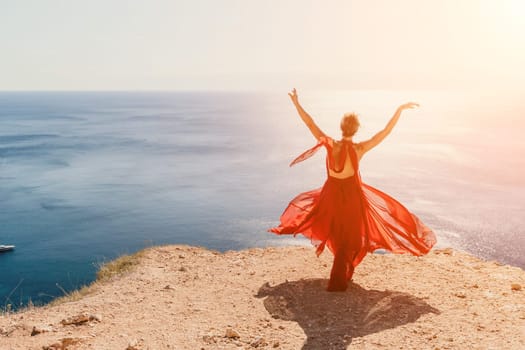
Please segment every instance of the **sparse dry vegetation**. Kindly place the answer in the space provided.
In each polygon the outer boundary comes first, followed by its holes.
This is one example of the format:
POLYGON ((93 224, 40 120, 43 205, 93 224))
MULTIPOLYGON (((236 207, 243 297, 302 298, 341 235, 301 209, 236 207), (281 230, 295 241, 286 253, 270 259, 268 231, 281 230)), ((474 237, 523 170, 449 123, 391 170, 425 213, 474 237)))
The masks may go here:
POLYGON ((134 267, 138 265, 142 256, 145 254, 145 249, 130 255, 123 255, 114 260, 101 264, 97 273, 97 279, 93 283, 81 287, 81 288, 68 292, 64 291, 64 296, 55 299, 47 305, 52 306, 68 302, 76 301, 82 299, 83 297, 92 293, 98 288, 100 283, 107 281, 114 277, 129 271, 134 267))
POLYGON ((106 281, 112 278, 112 277, 120 275, 130 270, 135 266, 139 264, 141 258, 144 254, 146 250, 142 250, 132 255, 124 255, 116 259, 101 265, 97 274, 97 282, 101 282, 106 281))
POLYGON ((79 289, 74 290, 70 292, 66 292, 64 296, 55 299, 51 302, 48 305, 52 306, 68 302, 76 301, 79 300, 86 295, 87 295, 93 292, 97 287, 97 282, 93 282, 93 283, 89 285, 83 286, 79 289))

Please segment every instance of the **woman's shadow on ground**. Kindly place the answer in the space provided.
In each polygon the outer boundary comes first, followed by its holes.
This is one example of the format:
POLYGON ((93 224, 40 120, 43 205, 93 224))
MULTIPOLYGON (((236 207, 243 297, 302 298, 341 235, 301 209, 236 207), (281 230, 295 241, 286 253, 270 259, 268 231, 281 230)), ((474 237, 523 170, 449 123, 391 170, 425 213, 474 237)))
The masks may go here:
POLYGON ((347 291, 331 293, 325 291, 327 279, 307 279, 297 281, 289 281, 272 287, 266 282, 258 291, 257 297, 265 297, 264 306, 272 317, 297 322, 303 329, 307 337, 302 349, 335 349, 339 350, 346 349, 354 337, 358 337, 414 322, 422 315, 429 313, 439 314, 439 310, 432 307, 422 300, 407 293, 391 291, 367 290, 352 282, 347 291))

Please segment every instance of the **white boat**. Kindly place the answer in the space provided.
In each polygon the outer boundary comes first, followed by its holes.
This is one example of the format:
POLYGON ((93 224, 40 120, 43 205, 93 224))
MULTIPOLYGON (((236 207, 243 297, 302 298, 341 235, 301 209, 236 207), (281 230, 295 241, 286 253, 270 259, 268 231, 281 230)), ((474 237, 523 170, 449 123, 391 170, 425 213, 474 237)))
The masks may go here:
POLYGON ((0 252, 10 251, 14 249, 16 247, 13 245, 0 245, 0 252))

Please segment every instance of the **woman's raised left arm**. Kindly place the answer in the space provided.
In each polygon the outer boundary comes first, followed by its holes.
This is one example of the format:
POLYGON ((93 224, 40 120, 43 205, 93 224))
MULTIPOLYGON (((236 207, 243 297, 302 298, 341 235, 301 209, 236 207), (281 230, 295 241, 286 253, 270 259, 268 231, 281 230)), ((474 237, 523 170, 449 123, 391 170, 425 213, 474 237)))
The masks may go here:
POLYGON ((384 140, 390 133, 394 127, 397 123, 400 117, 402 112, 406 109, 413 109, 419 107, 419 104, 413 102, 409 102, 398 107, 396 111, 392 117, 383 130, 380 131, 376 134, 370 139, 366 141, 359 143, 361 155, 367 152, 376 146, 384 140))

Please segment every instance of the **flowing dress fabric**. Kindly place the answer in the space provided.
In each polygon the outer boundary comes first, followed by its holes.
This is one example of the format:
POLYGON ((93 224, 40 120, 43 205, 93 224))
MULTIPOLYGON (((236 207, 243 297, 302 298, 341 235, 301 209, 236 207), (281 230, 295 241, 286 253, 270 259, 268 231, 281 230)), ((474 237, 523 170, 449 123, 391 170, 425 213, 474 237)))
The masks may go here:
MULTIPOLYGON (((334 253, 334 263, 328 288, 342 289, 351 278, 355 267, 360 263, 367 253, 382 248, 394 253, 408 253, 419 256, 427 253, 436 242, 435 234, 400 203, 388 195, 372 187, 361 182, 357 156, 352 143, 343 142, 339 164, 344 164, 346 155, 350 157, 354 170, 354 175, 343 180, 329 175, 323 187, 299 194, 289 204, 280 218, 281 224, 268 231, 278 234, 302 234, 310 239, 317 248, 317 255, 321 254, 326 246, 334 253)), ((334 169, 333 149, 334 141, 327 137, 321 137, 317 145, 303 153, 292 162, 291 166, 310 157, 323 145, 327 150, 327 169, 334 169)))

